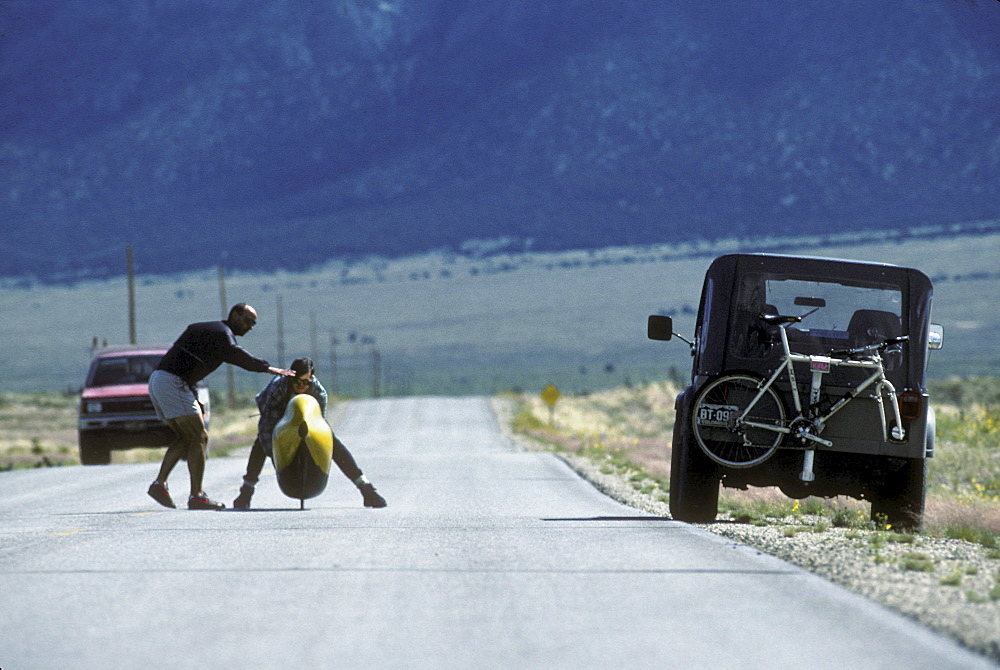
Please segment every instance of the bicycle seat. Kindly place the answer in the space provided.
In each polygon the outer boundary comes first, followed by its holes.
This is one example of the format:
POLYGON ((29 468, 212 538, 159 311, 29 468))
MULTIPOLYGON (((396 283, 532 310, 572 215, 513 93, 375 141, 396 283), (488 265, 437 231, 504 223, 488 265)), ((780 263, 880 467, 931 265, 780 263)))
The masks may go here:
POLYGON ((760 318, 769 325, 780 325, 788 323, 796 323, 802 321, 801 317, 789 315, 767 314, 761 313, 760 318))

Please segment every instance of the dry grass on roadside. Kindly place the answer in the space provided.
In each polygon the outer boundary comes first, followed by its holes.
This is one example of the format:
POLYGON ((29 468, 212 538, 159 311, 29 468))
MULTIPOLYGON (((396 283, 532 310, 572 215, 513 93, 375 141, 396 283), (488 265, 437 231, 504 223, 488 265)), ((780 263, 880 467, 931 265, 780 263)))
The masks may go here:
MULTIPOLYGON (((79 399, 77 395, 54 393, 18 394, 0 393, 0 471, 21 468, 48 467, 79 464, 77 437, 77 410, 79 399)), ((214 402, 210 428, 210 448, 213 455, 222 455, 235 448, 248 447, 254 439, 257 421, 256 410, 249 399, 232 409, 219 402, 214 402)), ((137 448, 112 452, 112 463, 156 462, 162 459, 164 448, 137 448)))
MULTIPOLYGON (((552 414, 539 397, 520 394, 514 398, 519 406, 515 429, 555 449, 586 454, 626 473, 636 482, 655 480, 664 491, 669 489, 670 451, 673 423, 673 401, 678 389, 667 381, 639 387, 618 389, 560 399, 552 414)), ((948 537, 985 536, 1000 537, 1000 426, 995 408, 973 405, 960 408, 950 405, 939 409, 937 458, 931 459, 924 532, 948 537)), ((780 517, 808 506, 845 522, 867 523, 869 503, 848 498, 791 500, 775 488, 754 488, 744 491, 723 488, 720 495, 720 508, 744 515, 757 513, 780 517)))
POLYGON ((42 467, 78 463, 76 423, 77 417, 77 396, 54 393, 36 394, 14 394, 2 393, 0 397, 0 470, 25 467, 42 467))
POLYGON ((956 534, 966 529, 972 532, 980 531, 989 533, 1000 538, 1000 504, 991 500, 958 500, 935 495, 928 497, 925 514, 925 530, 934 534, 956 534))

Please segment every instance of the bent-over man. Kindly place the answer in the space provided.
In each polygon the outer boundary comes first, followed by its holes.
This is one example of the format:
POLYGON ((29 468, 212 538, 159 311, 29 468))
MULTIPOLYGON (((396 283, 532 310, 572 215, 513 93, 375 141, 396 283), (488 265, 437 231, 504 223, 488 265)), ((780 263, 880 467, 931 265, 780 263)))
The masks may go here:
POLYGON ((245 303, 233 305, 226 320, 190 324, 163 357, 149 380, 149 394, 158 416, 177 433, 177 440, 167 448, 157 478, 149 487, 148 494, 162 506, 176 508, 167 488, 167 478, 180 458, 186 458, 190 476, 189 509, 206 510, 222 510, 226 505, 209 499, 202 487, 207 453, 208 434, 204 419, 204 409, 198 400, 195 386, 224 362, 255 372, 268 372, 275 375, 292 376, 294 372, 271 366, 267 361, 254 356, 236 342, 236 337, 245 335, 256 325, 257 314, 253 307, 245 303))

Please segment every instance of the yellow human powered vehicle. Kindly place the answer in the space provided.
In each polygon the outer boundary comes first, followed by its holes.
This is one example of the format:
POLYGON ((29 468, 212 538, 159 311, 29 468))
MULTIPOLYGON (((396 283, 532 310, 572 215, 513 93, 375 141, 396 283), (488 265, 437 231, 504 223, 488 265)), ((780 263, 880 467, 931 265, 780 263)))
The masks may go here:
POLYGON ((333 447, 333 432, 323 416, 319 402, 312 395, 300 394, 292 397, 282 418, 276 426, 273 435, 273 458, 278 486, 285 495, 300 500, 300 509, 304 509, 304 501, 319 495, 325 490, 331 467, 333 447))

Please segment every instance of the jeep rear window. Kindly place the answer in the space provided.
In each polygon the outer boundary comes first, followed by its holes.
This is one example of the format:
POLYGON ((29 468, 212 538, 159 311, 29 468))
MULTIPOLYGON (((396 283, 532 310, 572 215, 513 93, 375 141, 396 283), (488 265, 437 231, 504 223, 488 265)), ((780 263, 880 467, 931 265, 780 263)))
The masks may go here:
POLYGON ((154 353, 154 355, 113 357, 107 357, 96 360, 91 371, 88 387, 96 387, 123 384, 130 384, 147 383, 151 374, 156 368, 162 356, 154 353))
POLYGON ((789 326, 787 332, 794 351, 797 342, 815 345, 803 353, 817 353, 824 349, 862 346, 903 334, 902 306, 903 298, 901 287, 893 285, 794 277, 769 273, 748 273, 742 277, 733 319, 732 352, 742 356, 765 355, 774 341, 774 331, 761 321, 759 314, 764 313, 800 316, 804 320, 789 326))

